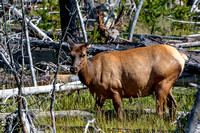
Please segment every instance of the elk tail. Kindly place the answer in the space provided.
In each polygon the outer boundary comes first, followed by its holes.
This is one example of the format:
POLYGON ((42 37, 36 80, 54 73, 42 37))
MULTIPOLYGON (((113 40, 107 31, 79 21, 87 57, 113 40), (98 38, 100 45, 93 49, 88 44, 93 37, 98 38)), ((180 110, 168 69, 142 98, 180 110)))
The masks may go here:
POLYGON ((183 60, 188 60, 188 58, 184 53, 180 53, 180 55, 185 59, 183 60))

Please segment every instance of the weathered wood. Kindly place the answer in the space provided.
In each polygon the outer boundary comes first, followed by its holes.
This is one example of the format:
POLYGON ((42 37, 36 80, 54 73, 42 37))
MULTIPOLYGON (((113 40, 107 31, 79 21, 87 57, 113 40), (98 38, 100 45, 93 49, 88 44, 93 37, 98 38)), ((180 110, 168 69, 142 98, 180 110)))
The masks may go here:
POLYGON ((190 47, 199 47, 200 45, 200 41, 196 41, 198 42, 193 42, 183 43, 175 44, 171 44, 177 47, 187 48, 190 47))
POLYGON ((188 50, 188 52, 194 53, 198 55, 200 54, 200 50, 188 50))
POLYGON ((185 64, 185 68, 184 71, 187 72, 200 75, 200 64, 196 63, 192 63, 188 62, 185 64))
MULTIPOLYGON (((81 116, 86 117, 90 117, 95 116, 91 113, 90 112, 92 111, 88 111, 74 110, 69 110, 65 111, 54 111, 54 113, 55 117, 60 118, 67 117, 71 116, 69 117, 76 117, 81 116)), ((29 112, 33 117, 35 114, 41 117, 46 116, 50 117, 50 112, 34 112, 34 113, 30 111, 29 112)), ((11 113, 0 113, 0 119, 4 118, 5 117, 11 113)))
MULTIPOLYGON (((46 85, 44 86, 30 87, 26 87, 22 88, 22 94, 25 95, 41 94, 48 93, 52 90, 53 86, 51 85, 46 85)), ((86 86, 82 85, 80 81, 76 81, 74 82, 73 82, 65 84, 56 84, 55 89, 56 92, 67 91, 77 90, 82 89, 86 89, 86 86)), ((18 88, 16 88, 12 89, 0 90, 0 99, 1 99, 5 98, 10 97, 10 98, 16 96, 18 93, 18 88)))
MULTIPOLYGON (((55 111, 54 114, 55 112, 55 117, 59 118, 70 117, 68 116, 72 117, 76 117, 80 116, 87 117, 91 117, 95 115, 93 113, 89 113, 93 111, 91 110, 86 111, 78 110, 68 110, 66 111, 55 111)), ((156 110, 154 109, 143 109, 139 110, 123 110, 126 112, 130 114, 140 113, 143 114, 152 114, 156 113, 156 110)), ((34 115, 35 114, 42 117, 45 116, 51 117, 50 116, 50 112, 37 112, 37 111, 33 113, 33 117, 34 115)), ((11 113, 0 113, 0 119, 4 118, 5 117, 11 113)), ((106 115, 107 114, 114 113, 114 110, 105 110, 106 115)), ((181 111, 176 111, 176 114, 179 115, 185 112, 181 111)), ((169 115, 168 112, 169 114, 168 110, 167 113, 166 111, 167 115, 169 115)), ((31 110, 29 113, 32 114, 31 110)))
MULTIPOLYGON (((59 38, 63 37, 62 36, 62 33, 57 31, 58 32, 49 31, 45 31, 43 30, 44 33, 48 35, 46 36, 48 36, 53 39, 55 35, 56 36, 59 38)), ((21 28, 11 27, 10 30, 17 33, 22 32, 21 28)), ((30 31, 31 35, 30 33, 29 36, 34 37, 35 37, 34 32, 33 33, 30 29, 29 33, 30 31)))
POLYGON ((137 21, 140 11, 142 7, 143 3, 144 0, 140 0, 138 5, 137 8, 136 12, 134 16, 134 18, 132 22, 128 37, 128 40, 131 41, 132 41, 132 39, 134 31, 137 21))
MULTIPOLYGON (((7 89, 17 87, 16 84, 17 83, 11 82, 7 82, 9 81, 13 81, 14 79, 14 77, 10 75, 5 76, 1 75, 0 78, 0 87, 3 88, 7 89)), ((45 76, 40 76, 36 77, 37 83, 40 86, 48 85, 52 84, 52 83, 54 79, 54 75, 43 75, 45 76)), ((57 83, 66 83, 70 82, 79 81, 79 80, 78 76, 68 75, 57 75, 57 83)), ((31 81, 31 77, 29 76, 23 76, 23 86, 28 87, 26 86, 31 86, 33 85, 31 81)))
POLYGON ((62 31, 62 36, 64 36, 66 29, 67 28, 68 28, 67 31, 70 35, 76 38, 77 36, 78 30, 77 17, 76 19, 77 13, 76 11, 75 13, 76 5, 75 0, 59 0, 60 10, 61 27, 62 31))
POLYGON ((108 22, 108 21, 111 17, 116 8, 119 4, 121 0, 117 0, 116 3, 111 12, 107 18, 105 23, 103 24, 106 26, 108 22))
POLYGON ((185 23, 192 24, 200 24, 200 22, 197 22, 187 21, 175 20, 168 17, 166 17, 166 19, 171 20, 173 22, 185 23))
POLYGON ((34 86, 37 86, 36 78, 34 69, 33 64, 32 54, 31 51, 30 42, 28 30, 27 23, 25 20, 26 17, 25 12, 24 4, 23 0, 21 0, 22 5, 21 3, 22 9, 22 14, 23 24, 22 22, 23 31, 25 35, 27 43, 26 46, 29 59, 30 70, 31 72, 32 81, 34 86))
MULTIPOLYGON (((186 38, 185 37, 181 37, 169 36, 153 35, 147 34, 133 34, 133 36, 137 36, 137 37, 141 36, 146 37, 161 38, 166 39, 179 40, 186 40, 186 38)), ((129 33, 120 33, 123 35, 127 35, 128 37, 129 33)))
POLYGON ((175 85, 180 86, 186 86, 190 84, 191 83, 197 83, 199 81, 200 83, 200 77, 196 75, 191 76, 193 77, 180 77, 175 83, 175 85))
MULTIPOLYGON (((53 41, 50 37, 49 37, 35 25, 27 18, 25 16, 25 20, 28 26, 33 29, 35 33, 38 38, 46 40, 53 41)), ((13 6, 11 9, 13 14, 18 16, 18 17, 22 19, 22 13, 13 6)))
POLYGON ((80 8, 79 7, 78 2, 79 1, 75 0, 76 6, 77 9, 80 22, 83 35, 85 43, 86 41, 87 43, 87 33, 85 27, 85 23, 84 25, 83 19, 80 8))

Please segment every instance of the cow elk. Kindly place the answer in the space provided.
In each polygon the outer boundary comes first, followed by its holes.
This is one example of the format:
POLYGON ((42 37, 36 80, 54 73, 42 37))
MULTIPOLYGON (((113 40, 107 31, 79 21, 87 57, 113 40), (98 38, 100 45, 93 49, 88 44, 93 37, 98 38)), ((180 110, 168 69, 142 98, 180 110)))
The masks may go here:
POLYGON ((159 116, 165 115, 165 108, 166 102, 169 109, 170 117, 173 117, 177 107, 177 104, 172 94, 172 87, 181 74, 184 68, 185 60, 187 60, 187 56, 182 53, 180 53, 173 47, 165 45, 154 45, 146 47, 136 48, 123 51, 108 51, 100 53, 88 59, 87 56, 87 50, 91 43, 92 43, 92 39, 85 44, 76 44, 68 37, 68 42, 71 47, 71 51, 70 55, 72 60, 72 65, 70 70, 73 74, 77 73, 82 83, 86 85, 89 89, 91 93, 95 98, 96 102, 95 106, 100 109, 103 105, 106 99, 112 99, 114 107, 116 111, 119 118, 123 120, 123 109, 122 98, 138 98, 138 94, 141 97, 146 97, 155 92, 157 107, 156 111, 159 116))

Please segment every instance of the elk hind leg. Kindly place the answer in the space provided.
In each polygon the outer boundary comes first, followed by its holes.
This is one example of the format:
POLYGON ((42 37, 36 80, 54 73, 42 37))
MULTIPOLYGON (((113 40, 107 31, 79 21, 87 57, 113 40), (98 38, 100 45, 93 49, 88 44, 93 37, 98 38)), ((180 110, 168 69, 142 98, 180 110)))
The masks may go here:
POLYGON ((169 113, 170 117, 171 120, 175 119, 176 112, 177 104, 172 94, 172 89, 171 89, 167 97, 167 105, 169 109, 169 113))
POLYGON ((156 106, 157 105, 156 111, 160 118, 162 118, 163 115, 163 118, 166 114, 166 108, 165 110, 166 101, 168 93, 167 89, 168 85, 167 87, 164 83, 159 83, 161 84, 155 85, 156 102, 156 106))
POLYGON ((117 113, 119 119, 122 120, 123 120, 123 111, 122 96, 121 97, 120 93, 116 92, 114 93, 113 94, 112 99, 115 110, 117 113))

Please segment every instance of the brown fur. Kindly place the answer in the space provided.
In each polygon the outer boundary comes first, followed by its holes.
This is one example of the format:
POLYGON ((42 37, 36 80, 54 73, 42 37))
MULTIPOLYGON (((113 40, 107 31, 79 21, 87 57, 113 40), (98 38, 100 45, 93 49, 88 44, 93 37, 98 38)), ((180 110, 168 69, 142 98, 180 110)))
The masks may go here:
POLYGON ((144 97, 150 95, 154 90, 156 95, 157 105, 157 113, 161 115, 165 114, 165 108, 166 100, 170 111, 170 115, 172 116, 174 106, 177 107, 176 101, 174 99, 172 95, 172 87, 175 82, 182 72, 184 67, 185 59, 186 56, 181 53, 181 54, 174 48, 170 46, 164 45, 154 45, 146 47, 138 48, 117 52, 118 51, 103 52, 98 54, 92 58, 87 59, 87 44, 73 46, 71 53, 73 63, 71 67, 76 67, 78 75, 82 83, 86 85, 89 89, 92 95, 95 96, 96 102, 96 107, 101 108, 105 99, 112 99, 116 111, 120 119, 124 118, 123 117, 123 111, 122 98, 128 98, 132 97, 135 98, 140 97, 144 97))

